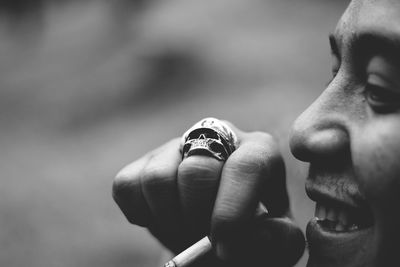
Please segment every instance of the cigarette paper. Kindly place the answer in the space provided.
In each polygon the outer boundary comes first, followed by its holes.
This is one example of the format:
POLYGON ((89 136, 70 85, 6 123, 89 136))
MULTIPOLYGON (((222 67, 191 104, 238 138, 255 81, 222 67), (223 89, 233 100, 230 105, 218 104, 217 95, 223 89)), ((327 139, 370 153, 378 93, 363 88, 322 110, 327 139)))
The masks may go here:
POLYGON ((208 237, 206 236, 176 256, 170 261, 165 264, 164 267, 187 267, 195 261, 200 258, 204 255, 211 251, 211 243, 208 237))

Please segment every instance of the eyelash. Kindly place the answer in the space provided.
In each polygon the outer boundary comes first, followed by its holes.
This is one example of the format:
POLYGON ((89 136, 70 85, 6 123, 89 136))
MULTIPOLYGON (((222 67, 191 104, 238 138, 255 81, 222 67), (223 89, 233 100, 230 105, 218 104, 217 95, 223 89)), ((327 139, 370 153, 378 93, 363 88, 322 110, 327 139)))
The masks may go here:
MULTIPOLYGON (((390 89, 380 86, 368 82, 368 73, 363 74, 365 80, 364 95, 371 108, 377 112, 381 113, 385 113, 392 112, 396 110, 400 110, 400 93, 397 93, 390 89)), ((325 88, 329 86, 335 78, 339 72, 340 64, 339 66, 335 65, 331 70, 332 76, 325 85, 325 88)))
POLYGON ((400 108, 400 94, 394 92, 389 89, 369 83, 367 83, 365 87, 364 93, 365 97, 369 104, 375 111, 383 113, 390 112, 396 110, 400 108))

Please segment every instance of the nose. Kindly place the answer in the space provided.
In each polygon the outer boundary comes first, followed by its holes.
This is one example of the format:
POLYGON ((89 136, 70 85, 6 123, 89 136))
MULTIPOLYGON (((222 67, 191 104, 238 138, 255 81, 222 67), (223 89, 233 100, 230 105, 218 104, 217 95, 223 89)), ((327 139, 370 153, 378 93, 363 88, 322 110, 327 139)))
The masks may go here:
POLYGON ((294 156, 301 161, 311 162, 315 161, 333 163, 345 160, 349 156, 350 150, 350 137, 345 115, 346 108, 342 106, 345 101, 340 101, 340 95, 328 91, 328 88, 313 104, 298 117, 293 126, 290 141, 290 148, 294 156))

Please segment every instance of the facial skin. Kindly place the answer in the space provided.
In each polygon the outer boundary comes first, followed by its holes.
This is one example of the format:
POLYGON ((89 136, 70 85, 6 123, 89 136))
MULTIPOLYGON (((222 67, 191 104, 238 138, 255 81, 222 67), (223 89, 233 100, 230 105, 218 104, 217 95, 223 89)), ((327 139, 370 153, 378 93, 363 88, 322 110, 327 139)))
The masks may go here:
POLYGON ((310 198, 317 202, 316 218, 312 219, 307 227, 307 237, 310 247, 310 255, 308 266, 400 266, 400 258, 398 253, 400 234, 400 68, 400 1, 392 0, 357 0, 351 2, 338 24, 331 38, 333 77, 326 89, 321 95, 295 122, 291 140, 291 148, 294 155, 299 159, 310 163, 310 170, 306 182, 306 191, 310 198))

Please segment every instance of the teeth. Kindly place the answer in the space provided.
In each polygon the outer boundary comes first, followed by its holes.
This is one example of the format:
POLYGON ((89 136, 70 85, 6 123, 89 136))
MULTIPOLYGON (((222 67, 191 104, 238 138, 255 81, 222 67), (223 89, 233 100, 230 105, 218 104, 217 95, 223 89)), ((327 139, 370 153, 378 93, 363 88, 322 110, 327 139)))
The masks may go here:
POLYGON ((339 214, 338 218, 340 222, 344 225, 347 225, 349 221, 349 214, 346 212, 342 210, 342 211, 339 212, 339 214))
POLYGON ((340 232, 349 231, 354 231, 359 229, 359 226, 352 219, 352 215, 349 211, 342 208, 333 207, 320 203, 316 203, 315 216, 318 222, 324 227, 332 231, 340 232))
POLYGON ((340 223, 337 223, 335 227, 335 231, 339 231, 338 232, 346 230, 345 229, 345 225, 343 225, 343 224, 339 222, 340 223))
POLYGON ((354 231, 359 229, 359 226, 355 225, 357 224, 353 224, 347 229, 350 231, 354 231))
POLYGON ((316 206, 315 213, 315 217, 320 218, 326 218, 326 208, 319 203, 317 203, 316 206))
POLYGON ((328 208, 327 211, 328 209, 327 213, 326 218, 327 219, 331 221, 337 221, 339 213, 338 215, 338 212, 333 208, 328 208))

